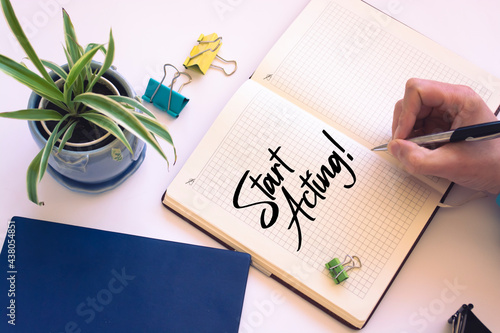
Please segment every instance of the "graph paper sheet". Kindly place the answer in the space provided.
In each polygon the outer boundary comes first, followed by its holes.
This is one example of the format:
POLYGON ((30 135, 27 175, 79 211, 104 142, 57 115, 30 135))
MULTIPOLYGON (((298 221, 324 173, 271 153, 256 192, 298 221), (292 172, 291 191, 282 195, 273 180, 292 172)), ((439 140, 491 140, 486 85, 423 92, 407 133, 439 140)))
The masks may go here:
POLYGON ((336 257, 343 258, 347 255, 355 255, 362 258, 363 269, 352 271, 353 278, 341 285, 355 295, 363 298, 429 197, 432 190, 378 157, 372 152, 332 129, 326 130, 323 123, 266 90, 262 90, 254 98, 232 127, 192 186, 194 190, 244 223, 258 231, 267 239, 283 248, 318 271, 328 276, 325 263, 336 257), (352 174, 344 168, 333 177, 325 177, 330 184, 328 188, 318 179, 323 176, 322 169, 332 170, 329 161, 332 151, 341 153, 323 131, 336 141, 354 159, 344 158, 352 169, 352 174), (266 221, 271 224, 270 205, 263 203, 237 209, 234 204, 235 193, 246 171, 250 171, 241 187, 237 200, 240 206, 262 202, 271 202, 277 204, 278 218, 272 226, 263 228, 260 221, 263 208, 268 210, 266 221), (311 203, 317 203, 312 209, 305 203, 290 206, 290 202, 297 203, 305 197, 311 203), (307 173, 311 174, 309 185, 303 186, 307 173), (258 183, 264 190, 259 189, 253 180, 260 176, 258 183), (324 193, 314 194, 314 190, 325 189, 324 193), (277 153, 273 159, 269 150, 277 153), (345 188, 354 182, 353 187, 345 188), (276 163, 281 165, 273 169, 276 163))
MULTIPOLYGON (((415 32, 371 8, 366 8, 360 16, 360 7, 367 7, 356 1, 315 1, 321 14, 304 24, 297 25, 277 43, 253 76, 256 81, 347 132, 351 137, 356 136, 360 142, 368 147, 373 147, 391 140, 392 111, 396 102, 403 97, 406 80, 414 77, 465 85, 473 89, 486 101, 492 110, 496 110, 500 101, 498 91, 494 93, 500 82, 489 74, 472 67, 462 59, 415 32)), ((449 182, 435 178, 428 178, 443 190, 449 186, 449 182)))
MULTIPOLYGON (((492 87, 485 84, 488 75, 467 75, 465 67, 461 73, 454 65, 456 56, 439 58, 428 54, 429 45, 425 48, 411 44, 414 39, 406 39, 382 28, 388 28, 397 22, 381 22, 375 14, 368 14, 364 17, 354 13, 351 9, 335 2, 324 1, 321 15, 310 25, 303 29, 303 35, 294 35, 295 39, 289 47, 276 46, 273 50, 276 54, 268 55, 279 59, 264 62, 254 76, 254 80, 278 91, 288 99, 299 102, 359 136, 369 143, 385 143, 391 136, 392 112, 395 102, 402 98, 406 81, 411 78, 415 77, 466 85, 474 89, 485 101, 489 101, 493 94, 492 87)), ((494 111, 498 104, 490 106, 494 111)), ((401 33, 401 24, 397 32, 401 33)))
POLYGON ((274 46, 254 74, 233 96, 203 140, 168 188, 163 202, 229 246, 251 254, 253 264, 267 274, 271 274, 326 309, 359 329, 365 324, 431 218, 450 183, 441 179, 410 176, 399 168, 390 154, 369 151, 374 146, 390 140, 394 104, 403 96, 406 81, 413 76, 469 85, 484 98, 490 108, 496 109, 500 101, 497 81, 488 74, 361 1, 337 0, 313 0, 274 46), (359 257, 363 267, 349 271, 349 278, 337 286, 324 265, 335 257, 343 261, 346 255, 359 257))
POLYGON ((367 148, 253 81, 247 81, 227 105, 208 134, 169 187, 165 203, 186 216, 198 221, 202 227, 236 249, 250 253, 255 262, 267 265, 269 271, 292 284, 300 279, 303 284, 301 291, 316 299, 324 297, 324 302, 347 309, 365 319, 394 276, 432 214, 442 194, 411 176, 367 148), (361 260, 363 268, 349 271, 350 278, 336 286, 324 264, 336 257, 342 261, 346 255, 357 255, 361 260))

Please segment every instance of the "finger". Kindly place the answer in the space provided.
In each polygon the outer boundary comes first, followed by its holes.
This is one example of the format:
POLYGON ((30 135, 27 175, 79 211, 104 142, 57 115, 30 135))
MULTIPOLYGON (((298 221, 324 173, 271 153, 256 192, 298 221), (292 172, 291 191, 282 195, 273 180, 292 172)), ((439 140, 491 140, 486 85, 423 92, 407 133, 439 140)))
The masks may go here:
POLYGON ((456 154, 451 153, 446 149, 439 149, 432 150, 419 146, 412 142, 398 139, 390 142, 388 148, 392 155, 398 159, 401 163, 403 168, 409 173, 414 174, 429 175, 448 178, 446 173, 453 167, 460 164, 456 164, 456 154))
MULTIPOLYGON (((477 93, 469 87, 461 85, 457 85, 430 80, 416 79, 409 79, 405 88, 405 92, 400 119, 408 118, 410 122, 414 123, 420 119, 433 118, 435 123, 440 125, 442 130, 454 129, 461 126, 470 125, 490 119, 493 113, 477 93)), ((407 129, 408 124, 403 121, 403 129, 407 129)))
POLYGON ((406 84, 404 97, 401 103, 401 110, 397 119, 398 125, 396 126, 394 138, 398 139, 407 138, 415 126, 417 120, 426 118, 431 112, 433 108, 438 107, 442 105, 443 94, 439 92, 443 89, 440 82, 418 79, 409 79, 406 84))
POLYGON ((392 131, 393 138, 396 138, 394 137, 397 127, 399 126, 399 122, 400 116, 402 109, 402 104, 403 100, 399 100, 395 105, 393 114, 392 131))

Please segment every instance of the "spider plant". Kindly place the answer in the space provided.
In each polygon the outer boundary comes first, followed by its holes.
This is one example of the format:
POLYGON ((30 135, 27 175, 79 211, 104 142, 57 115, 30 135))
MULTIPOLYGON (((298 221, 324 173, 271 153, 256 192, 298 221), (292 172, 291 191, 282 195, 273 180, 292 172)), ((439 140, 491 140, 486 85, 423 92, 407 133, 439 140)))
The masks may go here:
POLYGON ((168 159, 158 142, 156 136, 162 138, 172 146, 176 158, 175 148, 169 131, 156 120, 154 115, 137 100, 129 97, 97 94, 91 91, 103 74, 111 67, 116 49, 111 29, 108 44, 89 44, 84 48, 78 42, 74 27, 67 12, 63 9, 64 35, 65 44, 63 48, 67 61, 67 71, 53 62, 40 59, 27 38, 16 16, 9 0, 0 0, 6 20, 29 60, 40 74, 30 70, 25 65, 0 54, 0 70, 26 86, 56 107, 49 109, 27 109, 0 113, 0 117, 37 121, 57 121, 56 125, 45 145, 32 161, 27 169, 27 190, 29 199, 37 204, 41 204, 38 199, 37 188, 47 169, 50 153, 60 152, 71 138, 78 122, 89 122, 107 131, 122 142, 132 153, 132 149, 124 134, 122 129, 126 129, 154 148, 168 163, 168 159), (100 69, 92 71, 91 62, 98 51, 104 53, 104 60, 100 69), (53 71, 63 83, 62 88, 58 87, 47 70, 53 71))

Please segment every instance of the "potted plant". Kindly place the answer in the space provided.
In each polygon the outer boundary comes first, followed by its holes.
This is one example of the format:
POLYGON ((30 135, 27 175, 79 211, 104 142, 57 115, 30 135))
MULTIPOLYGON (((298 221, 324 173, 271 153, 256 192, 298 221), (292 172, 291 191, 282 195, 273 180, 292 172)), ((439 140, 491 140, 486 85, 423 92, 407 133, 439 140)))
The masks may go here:
POLYGON ((0 0, 8 24, 33 65, 39 71, 39 75, 22 64, 0 54, 0 70, 33 90, 27 109, 0 113, 0 117, 27 120, 33 136, 41 149, 29 165, 27 172, 27 187, 29 200, 41 205, 38 198, 37 186, 47 170, 60 182, 71 189, 89 192, 101 192, 118 185, 138 168, 144 157, 145 151, 144 141, 153 147, 168 163, 168 159, 158 142, 156 136, 162 138, 172 146, 175 157, 175 148, 168 130, 157 121, 152 113, 140 103, 131 87, 121 75, 112 68, 115 48, 111 30, 108 44, 90 44, 84 48, 79 44, 69 15, 63 10, 66 65, 61 66, 53 62, 40 59, 34 50, 20 25, 9 0, 0 0), (98 51, 104 53, 104 61, 100 64, 93 60, 98 51))

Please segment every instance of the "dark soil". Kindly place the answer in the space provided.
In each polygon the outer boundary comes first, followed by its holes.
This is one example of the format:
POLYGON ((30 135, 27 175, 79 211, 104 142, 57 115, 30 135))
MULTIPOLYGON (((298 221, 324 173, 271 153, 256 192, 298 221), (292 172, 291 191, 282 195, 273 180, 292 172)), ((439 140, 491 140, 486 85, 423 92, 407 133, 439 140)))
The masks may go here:
MULTIPOLYGON (((98 126, 83 119, 80 119, 74 130, 73 134, 69 142, 74 143, 82 143, 91 142, 100 138, 108 132, 98 126)), ((106 145, 115 140, 115 137, 111 135, 104 140, 96 144, 84 147, 75 147, 67 145, 63 149, 74 151, 87 151, 97 149, 106 145)), ((98 83, 93 87, 93 92, 105 95, 109 95, 113 93, 103 84, 98 83)), ((66 112, 49 101, 46 108, 55 110, 64 115, 66 112)), ((36 122, 37 127, 44 137, 48 139, 49 135, 42 126, 40 122, 36 122)), ((56 121, 46 121, 47 128, 52 132, 58 122, 56 121)), ((64 124, 61 124, 60 129, 64 127, 64 124)), ((58 141, 55 146, 58 146, 58 141)))

